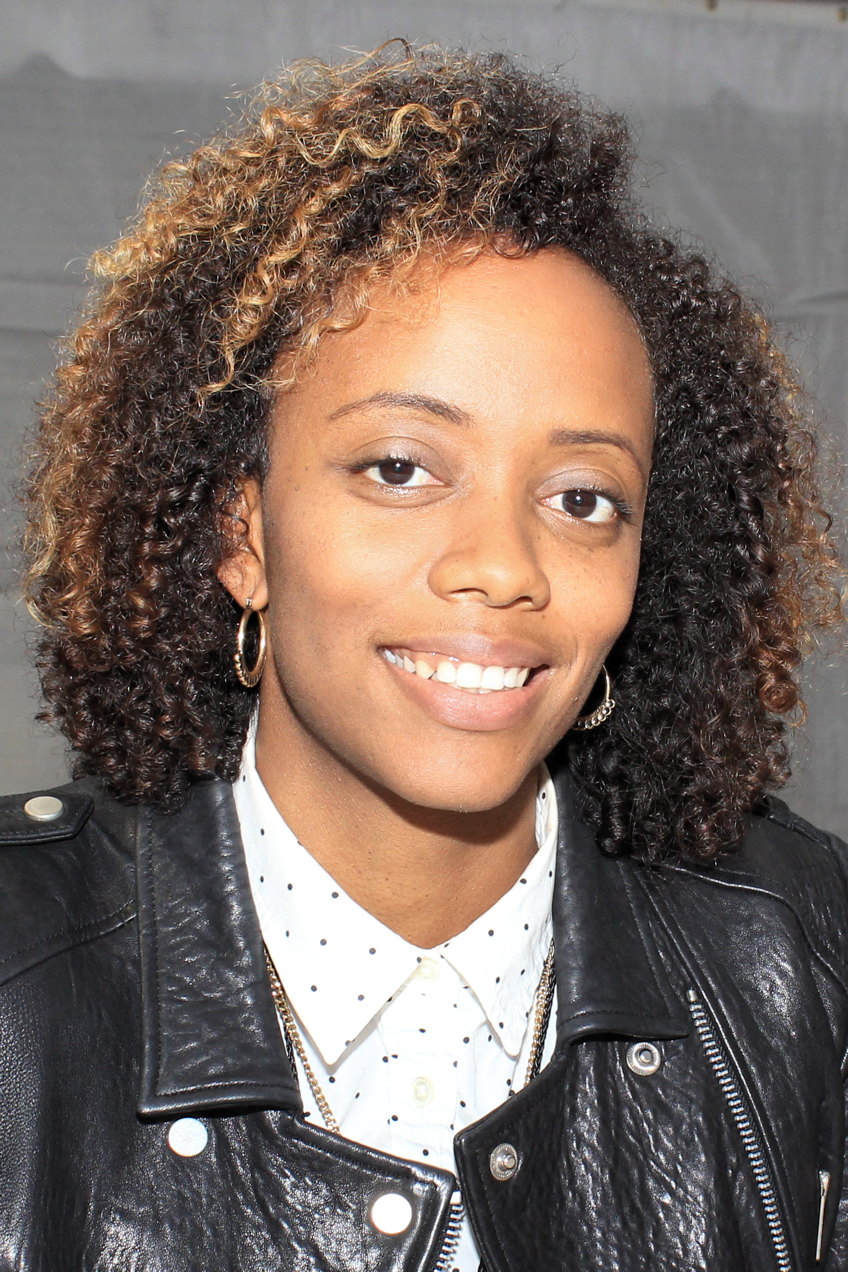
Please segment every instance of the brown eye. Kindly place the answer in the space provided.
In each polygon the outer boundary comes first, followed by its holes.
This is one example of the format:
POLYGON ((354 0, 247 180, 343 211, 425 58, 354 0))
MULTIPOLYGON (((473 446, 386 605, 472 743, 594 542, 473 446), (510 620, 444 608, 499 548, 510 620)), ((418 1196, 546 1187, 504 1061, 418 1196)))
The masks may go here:
POLYGON ((593 491, 574 490, 565 492, 562 497, 563 505, 563 510, 574 516, 584 518, 589 517, 596 509, 598 502, 597 495, 593 491))
POLYGON ((387 484, 401 486, 409 483, 416 472, 417 466, 410 461, 399 459, 390 459, 376 466, 380 478, 387 484))
POLYGON ((388 456, 383 459, 365 465, 357 470, 365 474, 378 486, 401 488, 413 488, 438 484, 427 469, 411 460, 398 456, 388 456))
POLYGON ((595 491, 578 488, 562 492, 551 501, 554 507, 573 518, 594 523, 605 523, 613 521, 619 512, 610 498, 595 491))

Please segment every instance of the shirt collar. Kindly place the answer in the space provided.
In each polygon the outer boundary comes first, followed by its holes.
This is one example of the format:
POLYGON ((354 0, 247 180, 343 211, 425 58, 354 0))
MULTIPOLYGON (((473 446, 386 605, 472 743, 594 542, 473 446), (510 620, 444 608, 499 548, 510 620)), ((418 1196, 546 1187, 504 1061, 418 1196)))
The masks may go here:
POLYGON ((254 739, 250 733, 234 790, 251 889, 265 943, 283 982, 292 1007, 327 1065, 334 1065, 414 972, 423 957, 445 958, 475 994, 491 1026, 510 1055, 519 1054, 551 936, 551 906, 558 822, 555 790, 546 767, 542 766, 536 812, 537 852, 513 887, 462 933, 432 950, 421 949, 403 939, 355 902, 299 842, 274 805, 256 770, 254 739))
POLYGON ((509 1054, 519 1055, 552 936, 551 907, 554 884, 558 824, 556 793, 546 766, 542 764, 536 807, 536 829, 537 851, 516 883, 494 905, 459 934, 438 948, 442 955, 464 979, 479 1001, 492 1028, 509 1054))

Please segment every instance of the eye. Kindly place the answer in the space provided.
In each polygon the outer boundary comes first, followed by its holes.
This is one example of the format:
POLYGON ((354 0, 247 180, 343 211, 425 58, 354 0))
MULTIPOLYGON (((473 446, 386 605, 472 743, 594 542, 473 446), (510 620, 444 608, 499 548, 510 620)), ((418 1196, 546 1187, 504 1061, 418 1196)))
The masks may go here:
POLYGON ((369 476, 376 484, 398 488, 413 488, 436 484, 436 479, 422 466, 409 459, 390 456, 382 460, 360 466, 358 470, 369 476))
POLYGON ((619 515, 620 509, 612 499, 594 490, 578 488, 562 492, 546 501, 556 510, 564 512, 573 518, 594 523, 608 523, 614 521, 619 515))

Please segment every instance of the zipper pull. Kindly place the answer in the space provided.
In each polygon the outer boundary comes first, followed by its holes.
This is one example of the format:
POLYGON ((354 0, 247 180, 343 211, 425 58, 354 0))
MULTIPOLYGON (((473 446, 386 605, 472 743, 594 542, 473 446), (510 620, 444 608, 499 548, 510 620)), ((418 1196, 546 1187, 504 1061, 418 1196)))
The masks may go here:
POLYGON ((815 1259, 817 1263, 821 1262, 823 1252, 824 1224, 827 1200, 831 1177, 830 1172, 824 1171, 819 1171, 820 1202, 815 1259))

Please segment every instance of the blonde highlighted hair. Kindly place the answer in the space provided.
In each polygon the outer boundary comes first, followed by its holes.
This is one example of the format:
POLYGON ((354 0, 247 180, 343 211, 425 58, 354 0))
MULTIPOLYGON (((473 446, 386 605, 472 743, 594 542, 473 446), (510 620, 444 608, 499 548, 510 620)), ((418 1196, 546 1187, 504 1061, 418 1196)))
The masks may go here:
POLYGON ((812 632, 841 621, 838 566, 815 484, 813 437, 801 418, 795 386, 760 314, 700 257, 651 230, 633 203, 629 188, 630 144, 623 120, 500 55, 479 56, 391 47, 346 66, 304 63, 261 89, 239 128, 163 169, 138 220, 114 246, 93 257, 94 290, 45 407, 30 487, 26 596, 43 627, 39 659, 48 717, 66 731, 80 773, 97 773, 123 797, 175 809, 199 774, 234 778, 254 697, 237 682, 232 661, 234 605, 217 581, 215 567, 229 547, 228 506, 245 475, 263 478, 268 403, 294 379, 325 333, 357 323, 377 279, 410 280, 419 261, 469 259, 486 248, 520 255, 555 246, 578 254, 618 292, 638 321, 653 361, 658 436, 634 615, 612 658, 619 709, 604 728, 566 741, 567 757, 603 848, 651 857, 676 851, 705 859, 734 845, 755 802, 787 775, 786 723, 801 710, 796 671, 812 632))

